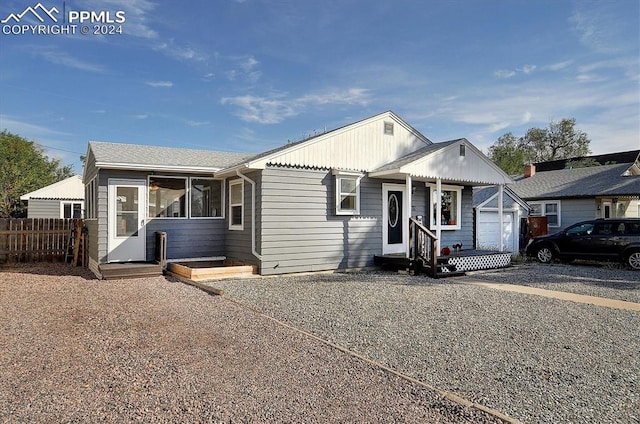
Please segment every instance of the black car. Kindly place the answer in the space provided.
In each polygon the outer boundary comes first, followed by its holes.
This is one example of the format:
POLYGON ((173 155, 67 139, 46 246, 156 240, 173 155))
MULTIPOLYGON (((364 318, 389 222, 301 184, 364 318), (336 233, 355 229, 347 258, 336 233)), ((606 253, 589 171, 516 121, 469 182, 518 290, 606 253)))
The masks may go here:
POLYGON ((555 259, 563 261, 570 261, 576 259, 609 260, 623 261, 626 265, 633 269, 640 270, 640 218, 618 218, 616 219, 599 219, 581 222, 573 225, 560 232, 550 235, 535 237, 530 240, 526 248, 526 255, 536 257, 541 263, 548 263, 555 259))

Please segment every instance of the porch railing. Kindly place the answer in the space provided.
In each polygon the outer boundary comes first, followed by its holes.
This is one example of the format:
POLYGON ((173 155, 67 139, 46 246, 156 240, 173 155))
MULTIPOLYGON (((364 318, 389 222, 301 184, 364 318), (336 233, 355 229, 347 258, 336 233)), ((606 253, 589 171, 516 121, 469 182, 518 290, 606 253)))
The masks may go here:
POLYGON ((409 227, 410 265, 416 274, 424 270, 430 276, 435 278, 437 273, 437 260, 436 243, 437 239, 436 235, 414 218, 409 217, 409 227))

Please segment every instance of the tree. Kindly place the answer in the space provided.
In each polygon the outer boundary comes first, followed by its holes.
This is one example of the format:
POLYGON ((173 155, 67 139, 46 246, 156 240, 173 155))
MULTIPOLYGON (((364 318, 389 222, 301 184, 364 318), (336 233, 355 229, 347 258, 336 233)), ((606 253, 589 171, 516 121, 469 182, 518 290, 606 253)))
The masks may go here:
POLYGON ((575 118, 567 119, 551 122, 548 129, 530 128, 523 138, 523 144, 528 150, 529 159, 533 162, 541 162, 585 156, 590 153, 589 145, 590 141, 586 133, 575 129, 575 118))
POLYGON ((43 187, 49 185, 73 175, 73 170, 71 166, 62 166, 58 159, 49 159, 44 153, 43 149, 34 142, 4 130, 0 134, 0 218, 18 217, 24 215, 24 207, 20 200, 20 196, 43 187))
POLYGON ((588 155, 590 151, 589 147, 590 141, 586 133, 575 129, 575 118, 569 119, 565 118, 560 121, 552 121, 548 128, 530 128, 523 137, 516 140, 512 133, 507 133, 500 137, 489 149, 489 158, 508 174, 512 175, 521 173, 524 165, 528 163, 541 162, 562 159, 566 159, 588 155))
POLYGON ((489 158, 509 175, 514 175, 522 172, 523 166, 527 161, 524 149, 519 146, 519 142, 513 134, 509 132, 498 138, 497 142, 492 145, 489 149, 489 158))

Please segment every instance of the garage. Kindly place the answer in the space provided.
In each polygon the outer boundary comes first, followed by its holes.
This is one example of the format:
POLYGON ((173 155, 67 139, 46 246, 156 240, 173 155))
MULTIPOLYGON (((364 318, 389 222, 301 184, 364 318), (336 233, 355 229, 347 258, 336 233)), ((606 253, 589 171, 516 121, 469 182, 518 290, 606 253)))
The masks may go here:
MULTIPOLYGON (((474 189, 473 196, 475 219, 474 235, 475 239, 475 248, 481 250, 499 250, 500 246, 499 216, 497 196, 497 187, 484 187, 479 189, 474 189)), ((519 251, 520 218, 528 216, 530 206, 509 189, 505 188, 503 195, 503 217, 502 246, 505 251, 515 252, 519 251)))

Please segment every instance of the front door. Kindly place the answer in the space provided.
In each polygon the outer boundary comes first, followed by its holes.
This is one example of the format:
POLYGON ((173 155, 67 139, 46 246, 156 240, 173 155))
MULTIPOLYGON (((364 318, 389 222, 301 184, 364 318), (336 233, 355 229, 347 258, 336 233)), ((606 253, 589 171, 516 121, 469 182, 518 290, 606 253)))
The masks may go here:
POLYGON ((404 202, 405 198, 404 191, 406 186, 397 184, 383 184, 383 254, 406 253, 405 226, 408 224, 404 222, 405 206, 404 202))
POLYGON ((146 206, 146 180, 138 180, 110 179, 108 189, 109 214, 108 261, 113 262, 142 261, 146 260, 146 233, 145 228, 146 206))

